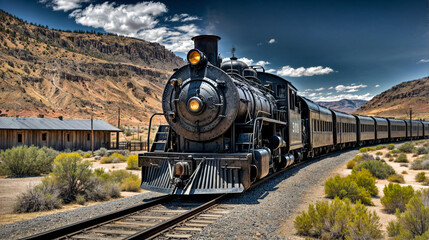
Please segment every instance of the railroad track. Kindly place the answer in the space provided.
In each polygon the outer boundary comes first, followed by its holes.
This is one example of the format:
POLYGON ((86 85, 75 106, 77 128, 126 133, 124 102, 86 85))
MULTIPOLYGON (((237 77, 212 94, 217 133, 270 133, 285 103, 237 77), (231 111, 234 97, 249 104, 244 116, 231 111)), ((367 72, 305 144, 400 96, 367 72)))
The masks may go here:
MULTIPOLYGON (((22 239, 44 239, 84 239, 88 240, 103 239, 188 239, 197 233, 201 232, 203 228, 213 223, 225 214, 230 211, 218 204, 229 197, 234 194, 224 194, 222 195, 200 195, 196 198, 195 196, 175 196, 169 195, 160 197, 145 203, 111 213, 96 217, 27 237, 22 239)), ((253 184, 249 189, 255 188, 261 184, 277 176, 306 162, 300 162, 286 169, 280 170, 253 184)))

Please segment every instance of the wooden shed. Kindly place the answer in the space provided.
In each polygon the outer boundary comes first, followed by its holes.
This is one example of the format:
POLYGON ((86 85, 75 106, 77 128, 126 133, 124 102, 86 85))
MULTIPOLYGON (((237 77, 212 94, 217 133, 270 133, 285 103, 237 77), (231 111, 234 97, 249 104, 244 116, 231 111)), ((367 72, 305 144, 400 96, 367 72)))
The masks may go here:
MULTIPOLYGON (((0 149, 5 149, 20 145, 37 146, 41 147, 45 146, 58 150, 91 150, 91 119, 74 119, 52 118, 0 117, 0 149)), ((102 147, 106 148, 110 148, 111 137, 111 132, 120 132, 121 130, 102 120, 93 120, 94 142, 94 149, 98 149, 102 147)))

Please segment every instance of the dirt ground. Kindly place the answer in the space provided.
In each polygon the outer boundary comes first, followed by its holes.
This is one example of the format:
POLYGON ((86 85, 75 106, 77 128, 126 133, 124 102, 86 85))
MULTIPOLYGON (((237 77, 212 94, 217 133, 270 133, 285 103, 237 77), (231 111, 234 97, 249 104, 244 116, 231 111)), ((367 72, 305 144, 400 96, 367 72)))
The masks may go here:
POLYGON ((13 211, 13 207, 17 196, 26 191, 30 187, 32 187, 40 183, 43 176, 39 176, 37 177, 13 178, 3 178, 5 177, 0 178, 0 214, 10 213, 13 211))
MULTIPOLYGON (((338 175, 344 177, 351 174, 352 170, 346 168, 347 162, 338 167, 329 174, 327 176, 321 183, 308 190, 303 199, 302 203, 291 218, 287 219, 284 223, 278 230, 278 235, 287 237, 289 239, 308 239, 308 238, 297 236, 293 223, 296 216, 300 215, 302 211, 308 211, 308 204, 314 204, 318 201, 327 201, 331 199, 325 197, 324 188, 324 184, 330 177, 338 175)), ((425 172, 429 178, 429 170, 413 170, 409 168, 412 162, 421 155, 417 157, 413 157, 413 154, 406 154, 409 161, 406 166, 399 166, 404 163, 389 162, 384 156, 390 150, 384 149, 373 151, 368 153, 376 157, 376 152, 382 152, 381 159, 384 159, 389 165, 393 167, 396 173, 404 176, 405 183, 399 185, 404 186, 411 185, 416 191, 425 188, 429 188, 429 186, 424 186, 420 183, 415 181, 415 176, 420 172, 425 172), (408 172, 405 174, 401 173, 404 171, 408 172)), ((367 206, 368 210, 375 211, 380 218, 380 222, 382 226, 383 233, 386 237, 386 228, 389 221, 396 219, 395 215, 385 211, 383 206, 380 200, 383 196, 383 189, 389 182, 386 180, 377 179, 376 183, 379 193, 377 197, 372 197, 372 200, 375 206, 367 206)), ((401 146, 399 144, 395 147, 401 146)))
MULTIPOLYGON (((64 205, 62 209, 32 213, 14 214, 13 210, 17 196, 27 191, 28 188, 39 184, 44 176, 40 176, 36 177, 16 178, 10 178, 0 177, 0 225, 3 225, 23 220, 34 218, 40 216, 51 214, 78 208, 84 206, 77 204, 70 204, 64 205)), ((100 164, 99 160, 97 161, 91 158, 92 166, 93 169, 98 168, 103 168, 107 171, 126 169, 127 163, 100 164)), ((143 192, 145 190, 141 190, 139 193, 135 192, 121 192, 121 197, 129 197, 143 192)), ((141 170, 126 170, 128 171, 141 177, 141 170)), ((85 206, 101 203, 102 202, 88 202, 85 206)))

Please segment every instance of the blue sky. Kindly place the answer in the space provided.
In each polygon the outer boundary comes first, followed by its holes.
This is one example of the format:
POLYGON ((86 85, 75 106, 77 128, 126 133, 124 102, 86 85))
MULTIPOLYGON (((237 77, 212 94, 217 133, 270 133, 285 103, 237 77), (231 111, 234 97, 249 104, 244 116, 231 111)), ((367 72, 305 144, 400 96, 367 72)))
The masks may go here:
POLYGON ((317 101, 328 101, 339 100, 343 98, 368 100, 377 94, 401 82, 429 76, 429 8, 427 0, 351 1, 309 1, 222 1, 159 1, 147 2, 143 1, 49 0, 34 1, 16 0, 1 0, 0 8, 27 21, 63 30, 94 30, 102 32, 110 32, 160 43, 183 58, 192 46, 191 36, 202 34, 213 34, 221 36, 220 53, 223 58, 231 57, 231 47, 236 47, 236 56, 249 64, 263 64, 267 71, 280 75, 292 82, 299 89, 301 94, 317 101))

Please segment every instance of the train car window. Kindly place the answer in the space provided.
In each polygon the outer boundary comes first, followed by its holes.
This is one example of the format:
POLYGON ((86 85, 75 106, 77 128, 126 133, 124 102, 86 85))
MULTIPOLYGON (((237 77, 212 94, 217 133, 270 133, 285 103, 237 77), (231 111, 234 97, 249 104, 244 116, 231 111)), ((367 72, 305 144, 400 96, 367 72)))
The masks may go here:
POLYGON ((286 86, 284 85, 277 85, 277 94, 278 98, 286 98, 286 86))
POLYGON ((289 89, 289 93, 290 109, 293 110, 294 110, 294 105, 295 95, 292 89, 289 89))

